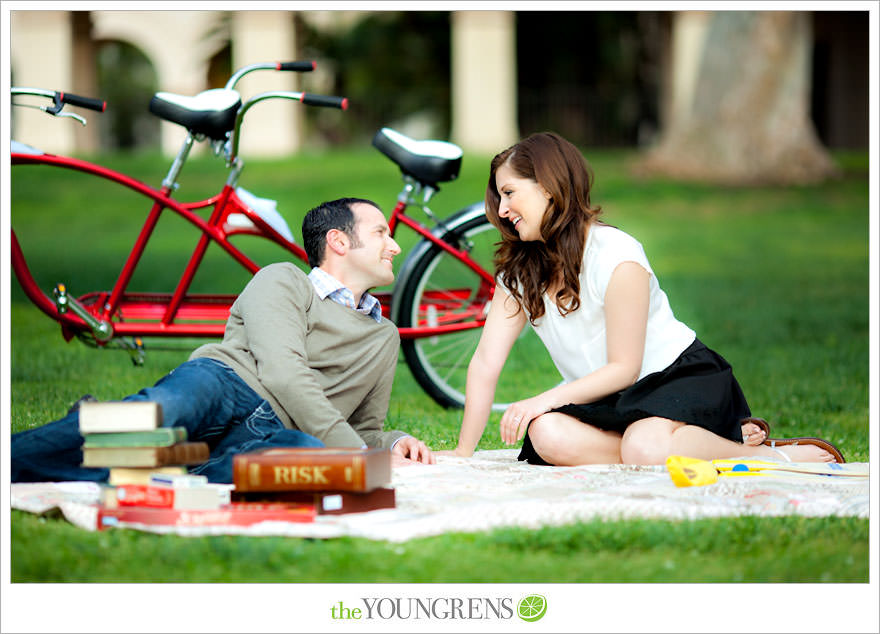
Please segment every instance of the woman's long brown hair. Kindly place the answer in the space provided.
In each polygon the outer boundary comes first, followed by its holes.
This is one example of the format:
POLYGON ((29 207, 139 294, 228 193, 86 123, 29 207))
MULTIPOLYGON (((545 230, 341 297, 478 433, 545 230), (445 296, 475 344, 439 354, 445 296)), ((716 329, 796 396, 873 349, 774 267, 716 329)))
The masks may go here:
POLYGON ((580 288, 579 277, 587 233, 588 224, 601 213, 601 208, 590 205, 590 191, 593 179, 592 171, 578 149, 554 132, 536 133, 496 155, 492 161, 485 199, 487 217, 501 232, 502 240, 494 258, 496 273, 517 302, 520 309, 525 308, 532 324, 545 313, 542 296, 557 280, 562 282, 555 295, 555 302, 562 315, 578 309, 580 288), (551 199, 542 220, 540 230, 543 241, 522 241, 510 222, 498 215, 500 199, 495 180, 496 171, 504 164, 508 165, 518 177, 536 181, 550 194, 551 199))

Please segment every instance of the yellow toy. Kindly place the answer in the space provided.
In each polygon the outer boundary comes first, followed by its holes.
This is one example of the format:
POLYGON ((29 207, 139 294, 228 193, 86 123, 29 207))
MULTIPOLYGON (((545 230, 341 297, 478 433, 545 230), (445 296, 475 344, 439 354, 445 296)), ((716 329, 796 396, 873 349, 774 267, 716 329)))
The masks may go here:
POLYGON ((666 463, 667 469, 673 482, 679 487, 692 486, 701 486, 714 483, 718 478, 718 472, 712 463, 707 461, 683 456, 672 455, 667 458, 666 463))
POLYGON ((743 477, 764 476, 787 477, 813 477, 820 476, 865 478, 869 476, 868 464, 808 463, 786 463, 755 459, 718 459, 710 461, 674 455, 667 458, 666 466, 672 480, 678 487, 707 485, 716 482, 719 477, 743 477))

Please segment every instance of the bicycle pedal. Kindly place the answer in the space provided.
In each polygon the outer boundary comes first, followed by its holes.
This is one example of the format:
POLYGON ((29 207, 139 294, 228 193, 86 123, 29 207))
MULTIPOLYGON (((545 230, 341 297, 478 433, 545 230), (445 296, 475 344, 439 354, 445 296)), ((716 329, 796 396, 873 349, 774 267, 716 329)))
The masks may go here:
POLYGON ((91 329, 92 333, 96 340, 103 343, 109 341, 113 335, 113 327, 111 323, 107 321, 98 319, 94 314, 89 311, 76 299, 68 294, 66 287, 63 283, 59 283, 53 288, 53 293, 55 297, 55 303, 59 314, 64 314, 69 311, 73 313, 78 317, 91 329))
POLYGON ((145 361, 145 351, 141 337, 135 337, 129 341, 127 340, 122 340, 123 345, 129 354, 133 365, 139 367, 144 365, 145 361))
POLYGON ((63 283, 59 283, 54 287, 53 292, 55 299, 55 303, 59 314, 63 314, 67 312, 69 299, 66 292, 66 288, 63 283))

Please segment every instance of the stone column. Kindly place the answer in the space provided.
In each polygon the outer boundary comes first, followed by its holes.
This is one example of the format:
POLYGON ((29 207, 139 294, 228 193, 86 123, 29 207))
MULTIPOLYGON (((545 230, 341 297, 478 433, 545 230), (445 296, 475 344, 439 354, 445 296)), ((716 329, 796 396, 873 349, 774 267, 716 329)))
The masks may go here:
MULTIPOLYGON (((97 65, 95 43, 91 35, 91 24, 90 13, 85 11, 71 12, 72 34, 72 71, 73 85, 70 91, 83 96, 99 99, 104 98, 99 93, 97 85, 97 65)), ((98 120, 102 115, 93 111, 83 111, 89 123, 85 126, 75 126, 75 141, 77 152, 97 154, 100 145, 98 120)))
POLYGON ((495 153, 518 141, 515 24, 515 13, 505 11, 455 11, 452 15, 452 140, 467 150, 489 153, 495 153))
MULTIPOLYGON (((296 61, 295 33, 293 13, 288 11, 240 11, 233 14, 231 29, 233 64, 234 70, 251 63, 296 61)), ((288 155, 300 148, 302 117, 302 108, 308 107, 292 100, 274 99, 255 104, 247 113, 244 120, 239 148, 243 160, 257 156, 267 157, 288 155)), ((297 73, 288 72, 258 71, 244 77, 237 86, 244 100, 259 93, 273 91, 297 91, 298 87, 297 73)))
MULTIPOLYGON (((67 11, 14 11, 10 13, 11 65, 11 83, 17 86, 74 92, 71 51, 72 47, 72 31, 71 14, 67 11)), ((80 124, 71 119, 54 119, 42 112, 28 108, 15 107, 12 113, 11 135, 13 139, 51 153, 69 153, 74 151, 76 135, 80 124)), ((16 102, 51 106, 51 102, 21 96, 16 102)), ((81 113, 89 119, 96 114, 84 109, 81 113)), ((77 108, 69 111, 80 113, 77 108)))
MULTIPOLYGON (((98 39, 116 39, 125 41, 139 48, 150 60, 156 70, 159 90, 189 96, 193 96, 207 88, 207 70, 210 57, 224 45, 224 39, 216 25, 223 13, 210 11, 96 11, 91 13, 93 38, 98 39)), ((161 146, 164 154, 173 156, 178 150, 186 134, 183 127, 163 121, 161 129, 161 146)), ((203 151, 205 146, 199 145, 194 152, 203 151)))

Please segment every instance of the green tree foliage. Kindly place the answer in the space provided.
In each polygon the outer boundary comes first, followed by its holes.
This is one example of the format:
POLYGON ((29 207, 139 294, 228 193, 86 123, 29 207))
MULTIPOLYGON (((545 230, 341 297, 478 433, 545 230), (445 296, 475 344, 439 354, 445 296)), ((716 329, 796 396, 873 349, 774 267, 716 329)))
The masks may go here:
POLYGON ((448 12, 382 12, 369 14, 349 29, 338 31, 318 31, 303 22, 300 37, 304 57, 330 61, 334 66, 333 93, 350 98, 350 108, 345 117, 330 117, 316 109, 308 109, 307 114, 322 136, 335 143, 353 141, 371 137, 375 130, 384 125, 399 125, 409 117, 418 116, 430 122, 431 134, 445 139, 449 132, 450 92, 450 28, 448 12))
POLYGON ((523 135, 544 130, 554 130, 575 143, 591 147, 633 146, 645 142, 657 127, 662 54, 667 36, 669 14, 650 12, 607 12, 579 11, 573 12, 537 12, 517 13, 517 61, 519 124, 523 135))

